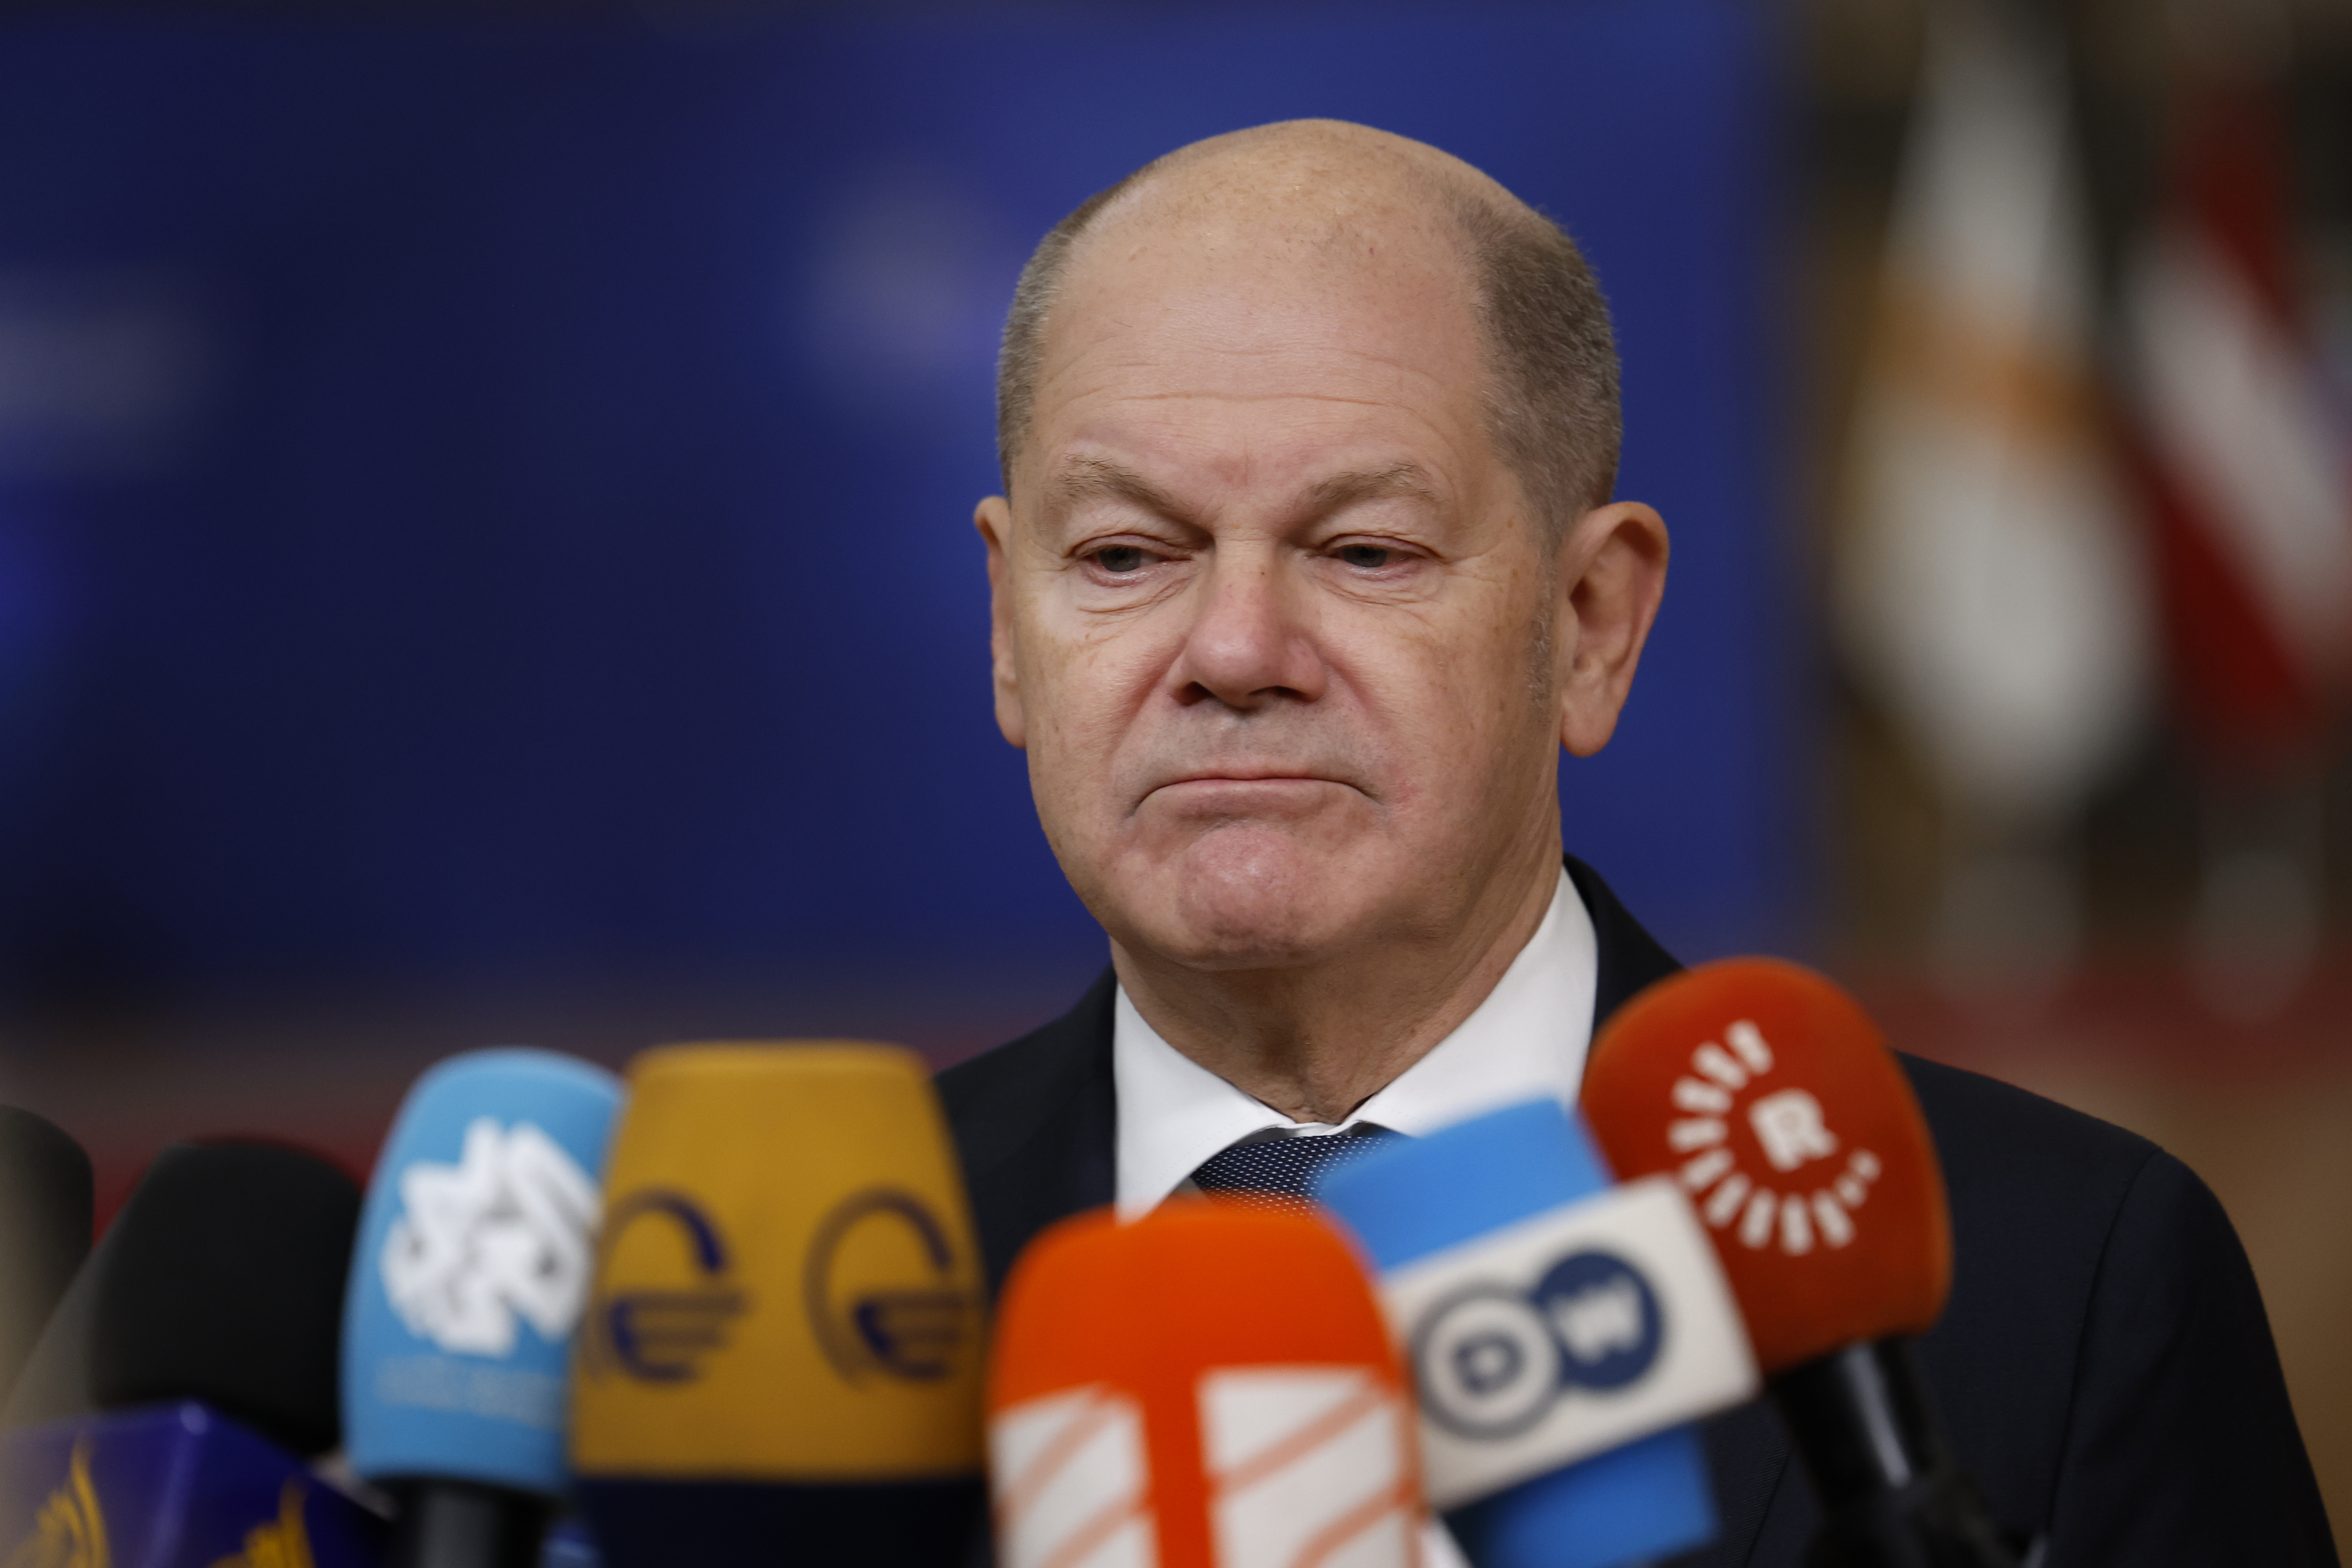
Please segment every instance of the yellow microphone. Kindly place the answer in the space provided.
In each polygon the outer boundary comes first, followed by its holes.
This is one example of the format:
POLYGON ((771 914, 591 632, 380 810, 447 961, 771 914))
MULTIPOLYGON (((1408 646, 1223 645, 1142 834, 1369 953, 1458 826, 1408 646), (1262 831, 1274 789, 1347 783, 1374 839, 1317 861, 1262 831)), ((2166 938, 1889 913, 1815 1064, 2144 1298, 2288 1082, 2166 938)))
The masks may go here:
POLYGON ((592 1301, 576 1342, 570 1446, 582 1506, 612 1568, 689 1563, 714 1568, 790 1557, 813 1568, 956 1563, 981 1525, 984 1283, 968 1205, 943 1115, 920 1058, 898 1047, 845 1042, 671 1045, 638 1056, 628 1071, 628 1100, 612 1146, 592 1301))

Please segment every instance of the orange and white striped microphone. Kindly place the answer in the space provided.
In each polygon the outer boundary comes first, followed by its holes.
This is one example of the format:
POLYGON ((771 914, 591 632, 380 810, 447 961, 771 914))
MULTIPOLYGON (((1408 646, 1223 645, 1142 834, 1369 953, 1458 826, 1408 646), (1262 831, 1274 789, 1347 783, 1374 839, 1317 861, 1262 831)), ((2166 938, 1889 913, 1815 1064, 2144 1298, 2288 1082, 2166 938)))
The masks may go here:
POLYGON ((1363 1267, 1331 1226, 1307 1214, 1258 1211, 1214 1200, 1169 1205, 1137 1223, 1119 1225, 1107 1209, 1063 1222, 1039 1237, 1017 1262, 1003 1296, 988 1393, 989 1444, 1000 1568, 1103 1568, 1147 1562, 1161 1568, 1300 1568, 1343 1560, 1355 1568, 1417 1568, 1424 1512, 1408 1386, 1363 1267))

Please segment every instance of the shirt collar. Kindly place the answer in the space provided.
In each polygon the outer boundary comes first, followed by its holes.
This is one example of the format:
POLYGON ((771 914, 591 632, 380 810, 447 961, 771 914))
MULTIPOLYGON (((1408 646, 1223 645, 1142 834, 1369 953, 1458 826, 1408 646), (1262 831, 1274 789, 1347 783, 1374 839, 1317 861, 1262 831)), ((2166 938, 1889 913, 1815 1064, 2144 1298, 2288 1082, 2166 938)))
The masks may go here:
POLYGON ((1564 871, 1545 917, 1488 996, 1455 1030, 1337 1125, 1296 1123, 1174 1049, 1142 1018, 1121 986, 1115 998, 1113 1043, 1117 1130, 1117 1205, 1121 1216, 1131 1218, 1159 1205, 1213 1154, 1254 1136, 1326 1132, 1366 1122, 1418 1136, 1485 1111, 1547 1094, 1575 1104, 1590 1040, 1597 973, 1597 943, 1589 913, 1564 871))

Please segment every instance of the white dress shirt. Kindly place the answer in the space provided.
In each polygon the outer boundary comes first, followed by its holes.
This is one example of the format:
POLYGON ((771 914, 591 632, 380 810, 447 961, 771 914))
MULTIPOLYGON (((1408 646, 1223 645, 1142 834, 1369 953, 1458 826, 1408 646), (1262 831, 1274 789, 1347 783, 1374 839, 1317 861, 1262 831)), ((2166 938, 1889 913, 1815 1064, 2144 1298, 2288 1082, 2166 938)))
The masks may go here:
POLYGON ((1262 1137, 1327 1133, 1366 1123, 1417 1136, 1479 1113, 1546 1094, 1575 1104, 1589 1045, 1597 976, 1596 939, 1589 914, 1564 870, 1543 921, 1486 999, 1455 1030, 1338 1124, 1297 1123, 1175 1050, 1143 1019, 1121 987, 1116 996, 1113 1047, 1116 1106, 1117 1207, 1122 1217, 1135 1218, 1188 1184, 1201 1163, 1235 1143, 1262 1137))

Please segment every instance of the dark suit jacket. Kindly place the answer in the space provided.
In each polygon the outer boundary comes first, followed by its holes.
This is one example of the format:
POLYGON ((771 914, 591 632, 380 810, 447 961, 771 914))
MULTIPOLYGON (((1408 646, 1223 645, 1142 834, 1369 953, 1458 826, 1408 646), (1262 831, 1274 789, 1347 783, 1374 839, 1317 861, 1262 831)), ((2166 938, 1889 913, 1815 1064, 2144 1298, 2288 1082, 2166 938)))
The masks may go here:
MULTIPOLYGON (((2048 1568, 2335 1564, 2327 1522, 2289 1405, 2261 1300, 2241 1247, 2217 1202, 2192 1172, 2144 1139, 1986 1078, 1907 1057, 1904 1060, 1935 1139, 1949 1193, 1958 1266, 1948 1310, 1919 1349, 1949 1437, 2002 1524, 2049 1538, 2048 1568)), ((992 1292, 1028 1238, 1054 1220, 1114 1199, 1113 980, 1107 973, 1067 1016, 941 1075, 939 1080, 971 1188, 992 1292)), ((1799 1564, 1819 1519, 1811 1492, 1776 1416, 1760 1402, 1710 1421, 1706 1434, 1723 1529, 1688 1564, 1799 1564)), ((1595 924, 1600 961, 1594 1026, 1642 987, 1678 968, 1590 868, 1571 858, 1568 868, 1595 924)))

